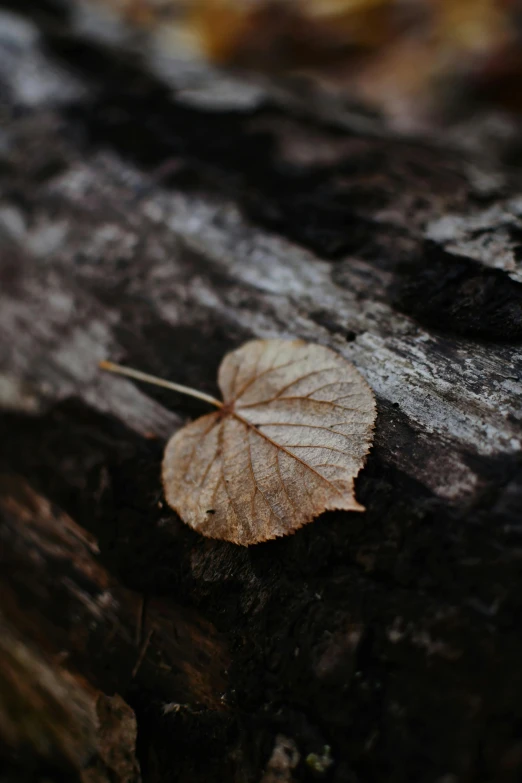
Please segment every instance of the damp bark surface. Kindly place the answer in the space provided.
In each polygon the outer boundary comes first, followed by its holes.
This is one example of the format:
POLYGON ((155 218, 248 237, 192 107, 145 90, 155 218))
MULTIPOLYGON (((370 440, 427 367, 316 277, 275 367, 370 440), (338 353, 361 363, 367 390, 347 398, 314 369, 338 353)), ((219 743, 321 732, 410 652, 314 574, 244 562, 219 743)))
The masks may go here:
POLYGON ((265 93, 219 106, 191 92, 116 41, 76 27, 66 5, 0 2, 0 331, 2 604, 4 677, 0 698, 1 780, 236 781, 331 781, 335 783, 515 783, 522 775, 522 464, 522 198, 520 149, 510 142, 483 145, 472 123, 461 147, 450 134, 421 141, 361 131, 265 93), (160 464, 166 439, 184 423, 209 410, 202 402, 98 372, 98 361, 108 359, 217 395, 216 370, 225 353, 254 337, 296 337, 328 346, 356 364, 377 395, 378 416, 374 447, 355 488, 366 513, 330 512, 290 537, 246 548, 197 536, 168 508, 161 493, 160 464), (126 712, 105 730, 99 698, 135 715, 137 741, 126 712), (130 755, 111 767, 103 750, 124 746, 130 755))

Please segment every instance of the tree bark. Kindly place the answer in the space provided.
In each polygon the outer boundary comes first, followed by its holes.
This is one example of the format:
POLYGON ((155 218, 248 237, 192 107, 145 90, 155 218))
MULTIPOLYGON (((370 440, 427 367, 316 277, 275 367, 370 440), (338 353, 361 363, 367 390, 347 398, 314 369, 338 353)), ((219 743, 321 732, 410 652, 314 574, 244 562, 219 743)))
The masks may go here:
MULTIPOLYGON (((196 99, 180 74, 174 86, 153 60, 75 28, 61 4, 17 2, 15 15, 1 2, 0 85, 2 100, 0 241, 1 263, 0 353, 2 546, 2 611, 8 632, 61 678, 74 675, 76 689, 126 701, 136 713, 140 772, 145 781, 273 781, 515 783, 522 771, 521 501, 522 237, 519 149, 510 143, 483 146, 483 127, 467 126, 464 140, 443 131, 435 142, 361 130, 266 91, 236 93, 237 104, 210 105, 210 88, 196 99), (295 535, 247 549, 202 538, 186 527, 161 499, 160 466, 164 441, 179 425, 205 411, 205 404, 98 372, 98 361, 108 358, 216 395, 216 370, 224 354, 250 337, 298 337, 327 345, 355 363, 376 392, 379 412, 374 448, 356 486, 366 514, 327 513, 295 535)), ((32 740, 22 755, 13 736, 5 693, 0 693, 0 732, 13 779, 40 780, 42 755, 32 740)), ((81 776, 86 760, 66 740, 52 746, 81 776)), ((112 743, 128 742, 115 730, 112 743)))

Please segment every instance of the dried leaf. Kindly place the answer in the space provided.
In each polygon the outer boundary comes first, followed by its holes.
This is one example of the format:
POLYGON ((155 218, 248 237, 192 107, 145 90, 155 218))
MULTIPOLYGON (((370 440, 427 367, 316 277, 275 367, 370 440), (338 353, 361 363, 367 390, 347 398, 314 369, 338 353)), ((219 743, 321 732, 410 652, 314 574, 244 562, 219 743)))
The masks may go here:
POLYGON ((207 536, 248 545, 287 534, 307 523, 326 509, 364 510, 354 498, 353 482, 368 453, 375 416, 375 404, 371 390, 354 367, 329 349, 300 341, 256 340, 227 355, 221 364, 218 380, 225 403, 222 408, 193 422, 176 433, 167 445, 163 465, 163 482, 167 501, 191 527, 207 536))
POLYGON ((226 540, 246 546, 288 534, 308 523, 325 510, 340 509, 359 511, 365 510, 355 499, 353 483, 369 451, 376 414, 374 396, 369 386, 352 364, 326 347, 298 341, 271 340, 252 340, 226 356, 219 369, 218 382, 223 395, 223 402, 196 391, 103 361, 103 368, 190 394, 215 405, 218 410, 200 418, 179 430, 168 442, 163 462, 162 473, 166 500, 187 524, 205 536, 226 540))

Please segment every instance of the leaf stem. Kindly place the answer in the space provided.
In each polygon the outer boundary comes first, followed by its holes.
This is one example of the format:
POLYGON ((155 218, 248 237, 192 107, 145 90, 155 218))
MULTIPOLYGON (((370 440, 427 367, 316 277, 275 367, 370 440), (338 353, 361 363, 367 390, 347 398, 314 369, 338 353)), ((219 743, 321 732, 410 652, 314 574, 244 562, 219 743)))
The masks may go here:
POLYGON ((100 369, 131 378, 148 383, 169 389, 185 395, 194 397, 209 403, 219 408, 223 408, 223 403, 219 400, 211 396, 188 387, 172 382, 108 361, 101 361, 99 364, 100 369))

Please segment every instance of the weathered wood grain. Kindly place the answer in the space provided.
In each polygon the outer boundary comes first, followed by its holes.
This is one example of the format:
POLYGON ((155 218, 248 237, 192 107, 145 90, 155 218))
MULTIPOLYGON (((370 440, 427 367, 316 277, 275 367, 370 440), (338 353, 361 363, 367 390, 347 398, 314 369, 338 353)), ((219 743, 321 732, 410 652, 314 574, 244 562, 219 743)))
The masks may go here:
POLYGON ((225 687, 224 671, 228 663, 225 647, 213 627, 194 614, 173 605, 166 606, 157 598, 146 603, 146 598, 120 586, 97 560, 98 548, 97 542, 73 521, 18 477, 8 474, 0 477, 0 509, 2 513, 0 582, 2 590, 2 615, 29 640, 50 655, 66 658, 72 669, 79 672, 96 687, 110 694, 127 691, 136 677, 144 689, 160 689, 165 699, 191 700, 198 704, 220 707, 225 687))

